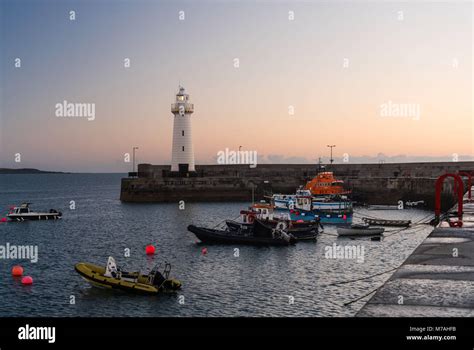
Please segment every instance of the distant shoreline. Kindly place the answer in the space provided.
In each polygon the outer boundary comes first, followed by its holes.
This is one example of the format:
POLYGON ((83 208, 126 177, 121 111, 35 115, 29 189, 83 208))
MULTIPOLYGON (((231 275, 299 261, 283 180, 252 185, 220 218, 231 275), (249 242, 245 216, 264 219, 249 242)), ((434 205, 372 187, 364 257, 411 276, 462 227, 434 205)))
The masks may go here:
POLYGON ((29 168, 14 169, 10 168, 0 168, 0 174, 70 174, 69 172, 49 171, 45 171, 37 169, 29 168))

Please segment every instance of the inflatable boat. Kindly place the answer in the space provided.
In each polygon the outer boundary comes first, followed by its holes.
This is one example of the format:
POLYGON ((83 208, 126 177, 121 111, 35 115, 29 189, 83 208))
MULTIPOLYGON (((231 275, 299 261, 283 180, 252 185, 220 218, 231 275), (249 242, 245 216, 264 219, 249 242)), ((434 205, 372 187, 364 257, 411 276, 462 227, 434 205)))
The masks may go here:
POLYGON ((284 246, 296 243, 296 239, 293 235, 281 230, 275 229, 262 223, 260 220, 255 220, 251 229, 245 231, 241 230, 230 230, 232 229, 220 230, 189 225, 188 230, 196 235, 199 240, 204 243, 231 244, 265 245, 275 245, 284 246))
POLYGON ((139 272, 126 272, 118 268, 113 257, 109 257, 106 267, 82 262, 75 265, 75 270, 88 282, 92 285, 98 287, 111 289, 115 289, 144 294, 157 294, 164 291, 174 291, 181 288, 181 282, 175 279, 169 278, 171 267, 170 263, 166 263, 162 274, 159 270, 159 266, 155 266, 148 274, 142 274, 139 272))

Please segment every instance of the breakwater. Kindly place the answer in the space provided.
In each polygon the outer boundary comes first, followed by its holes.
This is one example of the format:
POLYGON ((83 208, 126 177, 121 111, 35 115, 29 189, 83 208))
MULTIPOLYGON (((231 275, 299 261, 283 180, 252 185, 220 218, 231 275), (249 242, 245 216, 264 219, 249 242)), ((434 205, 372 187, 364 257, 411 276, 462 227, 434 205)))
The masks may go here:
MULTIPOLYGON (((195 174, 183 174, 171 173, 169 165, 138 164, 138 177, 122 178, 120 199, 125 202, 155 202, 194 201, 245 201, 258 200, 271 193, 294 193, 295 189, 304 184, 318 173, 318 166, 310 164, 262 164, 253 169, 246 165, 197 165, 195 174)), ((345 181, 347 187, 352 190, 354 200, 362 203, 395 205, 400 201, 425 201, 428 207, 432 207, 434 200, 434 184, 438 176, 447 173, 463 171, 470 172, 474 170, 474 162, 433 162, 427 163, 335 164, 325 169, 328 171, 333 171, 336 177, 345 181)), ((445 206, 452 206, 451 198, 454 186, 452 182, 446 181, 443 192, 445 206)))

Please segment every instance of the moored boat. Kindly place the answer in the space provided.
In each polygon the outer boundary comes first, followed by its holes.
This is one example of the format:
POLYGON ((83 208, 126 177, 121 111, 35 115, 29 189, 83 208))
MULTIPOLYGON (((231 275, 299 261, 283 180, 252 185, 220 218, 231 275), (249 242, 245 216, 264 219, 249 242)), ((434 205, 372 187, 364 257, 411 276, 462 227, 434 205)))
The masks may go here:
POLYGON ((344 181, 335 178, 333 172, 329 172, 320 172, 311 180, 307 182, 305 186, 305 190, 309 190, 313 196, 340 195, 346 195, 351 193, 351 191, 344 189, 344 181))
POLYGON ((32 203, 23 203, 19 206, 14 208, 7 214, 7 218, 12 221, 16 221, 39 220, 54 220, 61 219, 62 213, 54 209, 50 209, 49 212, 35 212, 31 210, 29 206, 32 203))
POLYGON ((229 229, 223 230, 200 227, 192 225, 188 225, 188 230, 196 235, 199 240, 204 243, 237 244, 264 245, 287 245, 294 244, 296 241, 295 237, 281 230, 275 229, 262 223, 259 219, 254 221, 251 230, 231 230, 229 229))
POLYGON ((362 220, 366 223, 370 225, 384 226, 397 227, 409 227, 411 224, 411 220, 394 220, 378 219, 363 217, 362 220))
POLYGON ((87 282, 96 287, 121 290, 131 292, 145 294, 157 294, 166 291, 174 291, 181 288, 181 282, 175 279, 169 278, 171 267, 170 263, 166 263, 162 274, 159 270, 159 266, 155 266, 148 274, 143 274, 139 272, 126 272, 118 268, 113 257, 109 257, 106 267, 82 262, 75 265, 75 271, 79 273, 87 282))
POLYGON ((275 212, 286 213, 292 221, 313 221, 318 220, 323 224, 350 224, 352 220, 353 209, 352 202, 345 197, 339 194, 334 194, 323 196, 313 197, 312 191, 300 189, 293 195, 286 195, 276 194, 272 196, 270 205, 275 209, 275 212))
MULTIPOLYGON (((317 222, 305 222, 299 223, 283 221, 273 220, 275 221, 264 220, 264 224, 278 230, 282 230, 291 235, 298 241, 305 240, 316 240, 319 233, 319 228, 321 225, 317 222)), ((253 229, 253 224, 234 221, 235 220, 225 220, 226 224, 230 231, 239 231, 244 232, 251 233, 253 229)))
POLYGON ((337 232, 339 236, 371 236, 380 235, 384 232, 384 228, 373 228, 371 227, 367 224, 352 224, 354 225, 346 226, 341 226, 337 228, 337 232))

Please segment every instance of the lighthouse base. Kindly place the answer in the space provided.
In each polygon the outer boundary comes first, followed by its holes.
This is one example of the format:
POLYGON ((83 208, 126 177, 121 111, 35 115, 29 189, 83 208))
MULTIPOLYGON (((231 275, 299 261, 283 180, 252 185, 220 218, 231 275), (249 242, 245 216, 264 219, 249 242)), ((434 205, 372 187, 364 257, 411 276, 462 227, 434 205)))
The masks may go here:
POLYGON ((189 164, 178 164, 178 171, 172 171, 174 170, 169 171, 165 170, 164 169, 163 176, 172 177, 192 177, 197 176, 197 175, 196 171, 192 170, 189 169, 189 164))

